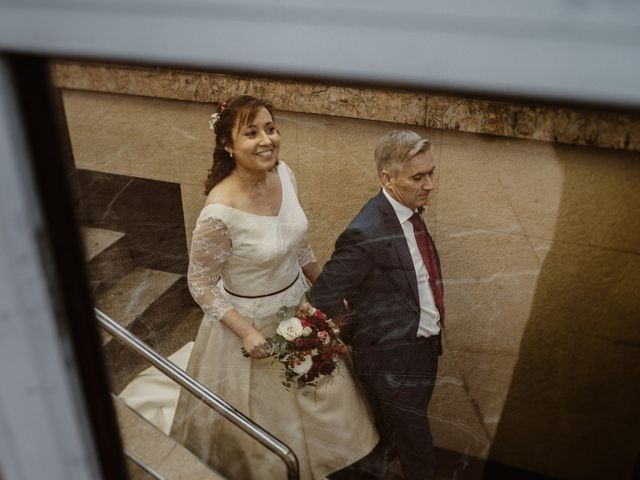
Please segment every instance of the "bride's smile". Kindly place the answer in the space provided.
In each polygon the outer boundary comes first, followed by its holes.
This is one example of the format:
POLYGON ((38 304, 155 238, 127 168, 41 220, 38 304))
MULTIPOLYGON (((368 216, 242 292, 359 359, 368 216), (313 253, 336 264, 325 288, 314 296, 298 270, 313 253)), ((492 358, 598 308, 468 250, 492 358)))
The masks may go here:
POLYGON ((234 131, 232 140, 233 142, 231 150, 233 154, 236 164, 236 169, 257 172, 266 172, 274 167, 278 157, 280 142, 280 136, 270 112, 265 108, 261 108, 256 114, 253 120, 245 125, 238 125, 234 131))

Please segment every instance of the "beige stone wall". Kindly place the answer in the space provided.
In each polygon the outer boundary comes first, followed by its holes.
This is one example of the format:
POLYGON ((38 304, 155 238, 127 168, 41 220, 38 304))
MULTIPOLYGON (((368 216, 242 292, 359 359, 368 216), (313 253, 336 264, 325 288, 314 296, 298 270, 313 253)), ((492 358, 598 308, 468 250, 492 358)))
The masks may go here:
POLYGON ((524 102, 444 96, 425 91, 341 85, 300 80, 245 77, 219 73, 177 70, 162 68, 65 62, 52 63, 51 72, 56 85, 63 88, 209 103, 216 103, 238 94, 247 94, 270 100, 277 109, 290 112, 321 114, 330 116, 382 121, 457 131, 488 134, 515 138, 540 140, 577 145, 597 146, 629 151, 640 151, 640 117, 638 113, 528 103, 524 102))
MULTIPOLYGON (((640 294, 640 154, 413 126, 415 130, 431 139, 437 171, 436 188, 427 216, 442 258, 448 318, 439 382, 430 409, 436 446, 564 478, 628 478, 640 446, 640 294)), ((63 94, 76 164, 81 168, 175 182, 181 184, 187 232, 191 231, 203 199, 202 182, 209 166, 213 141, 207 123, 212 107, 203 103, 67 90, 63 94)), ((379 187, 371 155, 377 138, 397 124, 368 120, 279 111, 276 116, 283 138, 281 157, 297 174, 300 198, 310 220, 310 239, 321 261, 329 257, 335 237, 379 187)))

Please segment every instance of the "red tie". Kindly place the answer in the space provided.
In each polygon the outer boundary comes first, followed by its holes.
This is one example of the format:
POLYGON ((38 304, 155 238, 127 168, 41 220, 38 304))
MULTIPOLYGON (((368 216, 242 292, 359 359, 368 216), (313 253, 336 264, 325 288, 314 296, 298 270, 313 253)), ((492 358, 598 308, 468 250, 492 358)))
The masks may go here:
POLYGON ((438 264, 438 255, 433 241, 424 223, 418 213, 414 213, 409 219, 412 224, 418 248, 428 272, 429 278, 429 283, 432 290, 436 306, 440 314, 440 323, 443 327, 445 314, 443 295, 443 287, 438 264))

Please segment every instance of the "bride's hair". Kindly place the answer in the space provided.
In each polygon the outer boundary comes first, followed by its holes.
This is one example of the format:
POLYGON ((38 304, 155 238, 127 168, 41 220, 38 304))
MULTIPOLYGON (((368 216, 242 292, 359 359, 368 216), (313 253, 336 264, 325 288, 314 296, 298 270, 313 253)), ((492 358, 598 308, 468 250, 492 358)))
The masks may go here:
POLYGON ((231 174, 235 167, 235 161, 225 147, 230 148, 233 144, 233 132, 235 127, 250 124, 254 119, 261 108, 266 108, 273 118, 273 106, 269 101, 246 95, 232 97, 219 105, 217 113, 217 118, 214 123, 215 145, 213 156, 213 163, 205 183, 205 196, 209 193, 215 186, 231 174))

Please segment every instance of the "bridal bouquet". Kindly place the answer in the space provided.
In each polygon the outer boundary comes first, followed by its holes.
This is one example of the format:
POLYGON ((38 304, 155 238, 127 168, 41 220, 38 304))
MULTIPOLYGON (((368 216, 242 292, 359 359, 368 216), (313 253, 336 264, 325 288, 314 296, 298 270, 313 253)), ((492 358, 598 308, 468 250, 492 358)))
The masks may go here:
POLYGON ((339 338, 340 330, 339 325, 319 310, 313 307, 308 303, 304 303, 295 316, 291 316, 291 309, 284 308, 279 311, 279 316, 282 320, 277 328, 275 336, 267 340, 273 356, 285 366, 285 379, 282 383, 289 389, 294 381, 298 387, 315 386, 321 377, 332 374, 336 368, 340 355, 348 349, 339 338))

